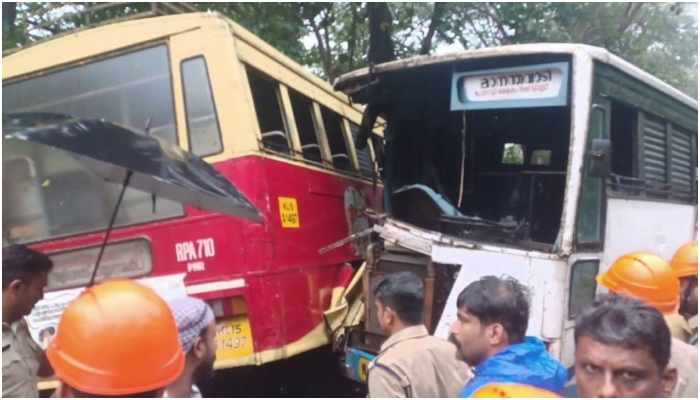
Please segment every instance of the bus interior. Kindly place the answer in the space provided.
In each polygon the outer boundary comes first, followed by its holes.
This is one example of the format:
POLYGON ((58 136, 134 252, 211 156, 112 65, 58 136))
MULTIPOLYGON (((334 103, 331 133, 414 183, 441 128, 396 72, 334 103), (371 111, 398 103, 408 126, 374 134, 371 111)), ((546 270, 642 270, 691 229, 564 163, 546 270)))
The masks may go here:
POLYGON ((569 56, 529 56, 478 60, 470 60, 399 69, 372 77, 372 87, 352 94, 353 100, 366 103, 369 95, 386 120, 385 136, 389 161, 384 166, 385 190, 390 190, 390 201, 385 207, 393 217, 421 228, 466 239, 551 252, 555 251, 560 229, 569 154, 571 115, 570 101, 564 106, 450 111, 450 98, 453 72, 473 71, 556 62, 571 61, 569 56))

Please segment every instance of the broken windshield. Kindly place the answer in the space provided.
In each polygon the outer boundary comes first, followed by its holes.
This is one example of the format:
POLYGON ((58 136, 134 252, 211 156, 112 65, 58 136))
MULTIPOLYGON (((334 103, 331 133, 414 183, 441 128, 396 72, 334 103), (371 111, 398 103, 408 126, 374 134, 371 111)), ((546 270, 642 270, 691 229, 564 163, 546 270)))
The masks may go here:
MULTIPOLYGON (((558 238, 563 207, 570 138, 569 71, 569 56, 528 57, 462 61, 394 71, 380 75, 369 93, 373 100, 372 112, 385 117, 387 150, 384 172, 386 196, 384 205, 394 217, 423 228, 469 239, 551 250, 558 238)), ((366 90, 355 97, 368 97, 366 90)))

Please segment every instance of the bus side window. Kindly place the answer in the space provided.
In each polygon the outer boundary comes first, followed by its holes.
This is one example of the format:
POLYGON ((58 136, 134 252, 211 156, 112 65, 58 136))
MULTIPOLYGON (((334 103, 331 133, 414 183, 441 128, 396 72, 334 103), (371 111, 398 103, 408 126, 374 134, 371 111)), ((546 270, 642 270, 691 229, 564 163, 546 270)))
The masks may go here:
POLYGON ((345 137, 342 126, 342 117, 334 112, 323 106, 321 106, 321 113, 325 129, 334 167, 340 170, 351 171, 352 167, 345 137))
POLYGON ((313 104, 311 100, 290 88, 289 89, 289 95, 301 146, 303 157, 307 160, 314 161, 319 163, 323 162, 322 154, 320 149, 313 117, 313 104))
POLYGON ((217 117, 206 63, 202 56, 181 62, 181 71, 190 151, 197 156, 204 157, 220 153, 223 149, 221 135, 217 117))
POLYGON ((568 313, 569 319, 574 319, 580 307, 595 299, 596 287, 596 276, 599 270, 599 260, 577 260, 571 268, 568 313))
MULTIPOLYGON (((367 178, 373 178, 374 174, 374 165, 370 149, 369 144, 362 150, 356 150, 360 171, 363 176, 367 178)), ((353 141, 356 140, 359 131, 359 127, 356 123, 349 122, 353 141)))
POLYGON ((279 88, 279 83, 268 77, 262 73, 248 66, 246 70, 254 104, 256 114, 261 134, 262 145, 266 149, 280 153, 291 154, 291 148, 286 127, 284 121, 279 88))

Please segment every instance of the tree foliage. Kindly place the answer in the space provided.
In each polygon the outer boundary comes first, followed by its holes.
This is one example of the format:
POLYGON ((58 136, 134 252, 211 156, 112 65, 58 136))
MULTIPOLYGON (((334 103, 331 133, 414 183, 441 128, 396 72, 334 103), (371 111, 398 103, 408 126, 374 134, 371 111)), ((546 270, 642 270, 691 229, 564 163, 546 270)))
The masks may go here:
MULTIPOLYGON (((438 49, 470 49, 500 45, 541 42, 574 42, 603 47, 697 98, 698 44, 697 3, 570 3, 566 2, 516 3, 473 2, 469 3, 396 3, 309 2, 305 3, 188 3, 197 9, 217 11, 231 18, 284 53, 326 79, 331 81, 346 72, 368 65, 370 48, 381 49, 382 56, 401 58, 431 53, 438 49), (387 50, 387 41, 377 37, 376 29, 390 36, 393 55, 387 50), (370 12, 379 22, 373 27, 370 12)), ((42 11, 46 6, 78 9, 87 3, 14 3, 16 18, 11 13, 13 3, 3 3, 3 50, 22 43, 22 35, 27 29, 31 33, 30 40, 76 28, 88 23, 141 12, 151 7, 151 3, 124 3, 115 8, 104 9, 70 19, 66 22, 53 24, 35 32, 32 27, 56 15, 56 11, 48 12, 42 11)))

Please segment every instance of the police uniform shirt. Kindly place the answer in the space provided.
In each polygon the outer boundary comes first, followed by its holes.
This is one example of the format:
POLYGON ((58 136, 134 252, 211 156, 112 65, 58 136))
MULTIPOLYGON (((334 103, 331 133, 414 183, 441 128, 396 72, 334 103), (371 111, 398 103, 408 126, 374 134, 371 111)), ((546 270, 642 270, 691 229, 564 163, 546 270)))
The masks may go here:
POLYGON ((692 336, 693 336, 693 332, 688 322, 682 315, 678 313, 666 315, 664 317, 667 325, 668 325, 671 335, 675 338, 686 343, 689 343, 692 336))
POLYGON ((669 367, 677 368, 678 378, 678 382, 671 396, 673 398, 698 398, 698 348, 674 338, 671 339, 671 357, 669 367))
POLYGON ((39 397, 37 385, 37 375, 39 367, 39 355, 43 352, 30 336, 26 321, 23 317, 20 321, 10 324, 3 323, 2 328, 3 339, 2 344, 2 360, 3 366, 2 397, 35 398, 39 397))
POLYGON ((466 363, 462 359, 456 346, 448 341, 429 335, 427 330, 422 324, 404 329, 388 338, 381 348, 381 352, 370 365, 369 370, 368 383, 369 397, 390 398, 412 397, 431 398, 455 398, 466 382, 472 375, 471 371, 466 363))

